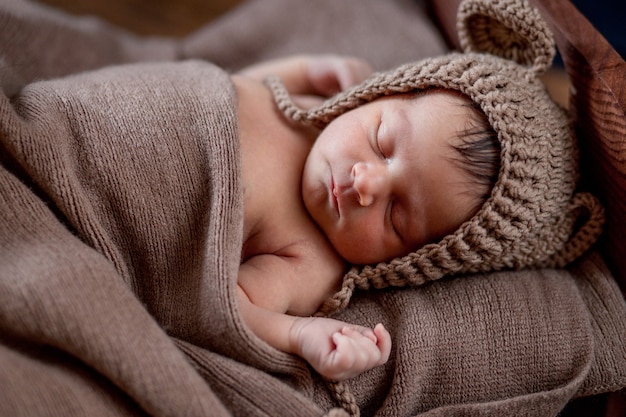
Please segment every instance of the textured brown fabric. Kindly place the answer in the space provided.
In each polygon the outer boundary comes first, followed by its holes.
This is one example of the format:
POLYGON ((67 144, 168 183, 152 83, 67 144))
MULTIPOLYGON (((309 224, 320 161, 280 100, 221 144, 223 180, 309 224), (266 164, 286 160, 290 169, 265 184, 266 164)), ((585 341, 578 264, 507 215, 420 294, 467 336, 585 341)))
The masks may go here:
POLYGON ((235 92, 227 74, 206 62, 183 63, 139 64, 110 68, 60 79, 29 84, 10 100, 1 96, 2 132, 2 161, 0 241, 1 254, 0 325, 2 329, 3 415, 99 415, 144 412, 151 415, 226 415, 228 410, 213 390, 231 400, 228 409, 246 415, 265 413, 280 415, 297 406, 304 415, 321 415, 321 410, 278 379, 267 376, 263 371, 292 374, 295 386, 306 385, 308 378, 301 363, 262 344, 245 330, 237 311, 235 292, 241 247, 242 216, 235 92), (254 389, 240 390, 244 381, 251 381, 254 389), (269 398, 283 398, 270 407, 269 398))
MULTIPOLYGON (((14 416, 267 415, 345 416, 324 382, 311 375, 302 362, 268 348, 245 329, 235 309, 233 289, 240 248, 240 217, 234 94, 226 74, 208 63, 194 62, 115 67, 45 82, 32 82, 115 63, 172 60, 190 51, 188 40, 140 39, 96 20, 70 17, 29 3, 13 0, 0 4, 0 86, 0 341, 0 414, 14 416)), ((443 280, 417 288, 359 292, 341 318, 364 325, 383 320, 395 339, 391 362, 348 383, 361 415, 555 415, 570 398, 626 387, 624 343, 626 308, 599 257, 584 258, 572 272, 547 270, 480 275, 475 279, 443 280)), ((283 38, 270 36, 284 17, 280 12, 256 27, 254 13, 267 4, 280 9, 281 0, 261 0, 222 20, 220 24, 193 37, 196 55, 229 57, 232 63, 252 59, 247 48, 253 46, 259 59, 280 49, 283 38), (224 35, 247 26, 271 32, 241 50, 224 35), (211 34, 211 49, 202 51, 202 36, 211 34)), ((406 61, 421 58, 418 29, 406 38, 389 37, 386 55, 406 61)), ((300 3, 287 26, 321 15, 332 25, 332 14, 321 13, 323 1, 282 0, 300 3)), ((393 28, 392 16, 412 17, 410 2, 398 1, 395 11, 376 15, 381 26, 393 28)), ((377 54, 355 36, 354 53, 377 54)), ((368 1, 344 0, 367 16, 368 1)), ((307 44, 307 37, 298 34, 289 45, 307 44)), ((341 19, 342 33, 348 34, 350 20, 341 19)), ((399 33, 390 29, 376 35, 399 33)))
MULTIPOLYGON (((435 281, 420 287, 392 288, 376 291, 357 291, 348 308, 339 313, 335 318, 372 325, 381 321, 389 329, 395 345, 389 363, 347 382, 363 415, 444 416, 556 416, 567 399, 621 389, 626 383, 626 306, 615 282, 598 254, 592 253, 574 263, 571 270, 529 270, 483 274, 435 281)), ((333 404, 332 398, 321 385, 314 395, 320 404, 333 404)))

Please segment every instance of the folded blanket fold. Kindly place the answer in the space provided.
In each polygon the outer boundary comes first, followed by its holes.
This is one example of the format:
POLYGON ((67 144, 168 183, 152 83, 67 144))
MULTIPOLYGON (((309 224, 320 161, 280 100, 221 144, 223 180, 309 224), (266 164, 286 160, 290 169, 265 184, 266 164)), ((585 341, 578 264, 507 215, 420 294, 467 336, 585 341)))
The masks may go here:
MULTIPOLYGON (((0 327, 7 336, 0 360, 7 372, 35 376, 38 362, 58 351, 62 358, 74 358, 66 372, 93 375, 110 390, 121 389, 137 405, 152 415, 206 414, 222 407, 205 381, 171 338, 195 345, 198 357, 214 352, 208 363, 214 367, 222 354, 242 361, 217 368, 212 378, 223 378, 235 370, 247 380, 268 379, 263 372, 241 363, 253 365, 275 373, 300 371, 305 382, 294 381, 294 387, 302 387, 309 378, 301 363, 262 344, 247 331, 238 315, 235 291, 241 249, 242 215, 235 90, 227 74, 209 63, 192 61, 183 63, 137 64, 110 68, 51 81, 36 82, 24 87, 16 97, 2 97, 2 214, 0 240, 0 327), (32 361, 10 362, 15 344, 36 351, 32 361)), ((276 379, 268 399, 282 391, 285 397, 304 401, 287 385, 276 379)), ((60 401, 77 412, 90 397, 76 394, 75 404, 64 395, 60 401)), ((263 388, 246 401, 253 404, 263 400, 263 388)), ((58 400, 41 394, 42 407, 58 400)), ((21 396, 17 378, 14 386, 16 406, 21 396)), ((308 400, 314 416, 321 411, 308 400)))

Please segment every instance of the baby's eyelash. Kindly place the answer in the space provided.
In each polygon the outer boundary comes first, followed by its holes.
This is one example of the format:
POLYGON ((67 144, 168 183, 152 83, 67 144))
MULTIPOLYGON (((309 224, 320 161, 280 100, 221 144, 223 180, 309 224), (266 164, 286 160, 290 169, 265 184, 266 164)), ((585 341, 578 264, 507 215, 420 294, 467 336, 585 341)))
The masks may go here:
POLYGON ((387 157, 383 151, 382 147, 380 143, 380 138, 382 123, 382 117, 379 122, 378 128, 376 133, 375 140, 377 149, 382 158, 386 158, 387 157))

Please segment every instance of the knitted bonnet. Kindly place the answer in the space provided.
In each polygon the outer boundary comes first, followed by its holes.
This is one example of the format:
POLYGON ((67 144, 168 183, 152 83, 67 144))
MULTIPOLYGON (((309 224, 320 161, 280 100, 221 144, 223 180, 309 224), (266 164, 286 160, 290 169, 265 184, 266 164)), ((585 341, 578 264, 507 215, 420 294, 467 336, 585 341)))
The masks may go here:
POLYGON ((604 218, 603 208, 591 194, 575 191, 578 175, 576 142, 566 112, 551 99, 538 76, 550 67, 555 51, 552 35, 539 13, 522 0, 465 0, 460 6, 457 17, 457 27, 463 51, 404 65, 391 71, 376 73, 362 83, 325 101, 319 106, 305 111, 294 105, 281 83, 275 78, 266 80, 275 96, 278 106, 288 118, 305 123, 324 126, 343 113, 380 97, 435 88, 455 90, 465 94, 481 108, 500 141, 500 168, 495 185, 489 197, 474 216, 460 226, 456 231, 405 256, 375 265, 355 266, 345 275, 342 290, 323 307, 326 312, 338 310, 347 304, 355 287, 360 288, 417 285, 449 275, 535 267, 563 267, 585 252, 600 236, 604 218))

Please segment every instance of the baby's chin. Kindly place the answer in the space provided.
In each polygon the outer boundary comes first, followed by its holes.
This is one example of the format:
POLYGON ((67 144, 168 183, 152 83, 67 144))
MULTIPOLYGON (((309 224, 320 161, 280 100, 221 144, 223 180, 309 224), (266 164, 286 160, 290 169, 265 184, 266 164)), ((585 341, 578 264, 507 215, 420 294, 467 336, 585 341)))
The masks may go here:
POLYGON ((343 258, 348 264, 355 265, 362 265, 377 264, 386 260, 382 257, 367 253, 365 250, 359 250, 355 242, 349 243, 341 242, 343 243, 336 243, 331 241, 331 243, 342 259, 343 258))

